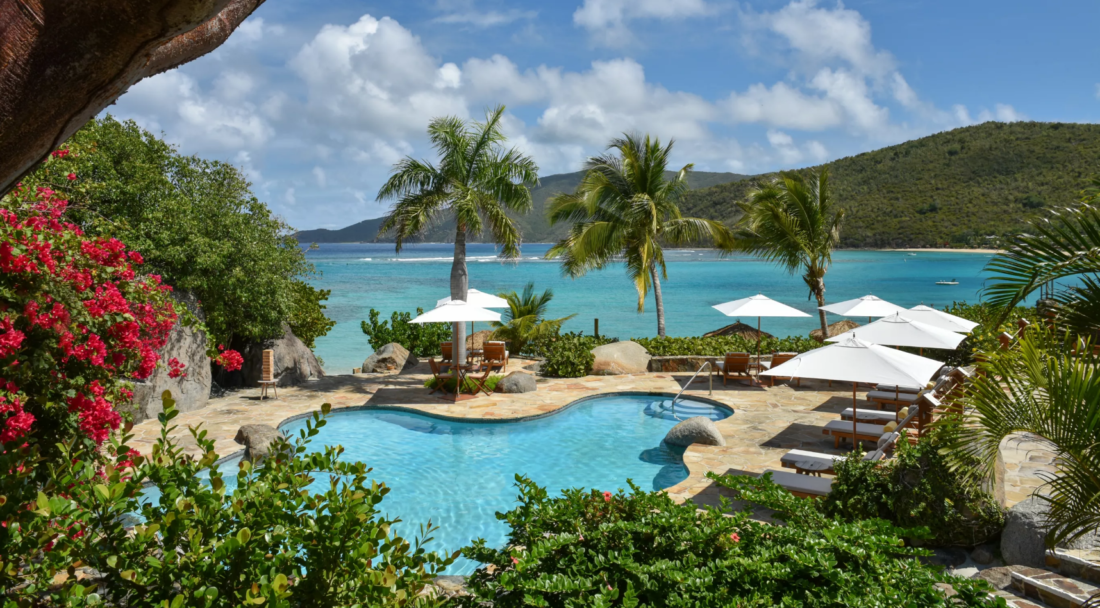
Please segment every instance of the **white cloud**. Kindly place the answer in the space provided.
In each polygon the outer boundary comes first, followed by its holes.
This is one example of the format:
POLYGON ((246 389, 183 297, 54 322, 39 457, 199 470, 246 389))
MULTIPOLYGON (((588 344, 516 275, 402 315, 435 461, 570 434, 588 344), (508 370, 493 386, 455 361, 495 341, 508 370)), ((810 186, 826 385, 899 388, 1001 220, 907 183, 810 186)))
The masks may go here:
POLYGON ((1095 95, 1099 100, 1100 98, 1100 83, 1099 83, 1095 85, 1095 95))
POLYGON ((523 20, 534 20, 537 16, 537 11, 524 11, 515 9, 504 11, 487 11, 483 12, 473 11, 454 12, 438 17, 434 21, 442 23, 469 25, 478 28, 486 28, 504 25, 523 20))
POLYGON ((643 19, 680 19, 705 15, 713 10, 702 0, 585 0, 583 5, 574 12, 573 19, 575 25, 585 28, 592 34, 595 41, 612 46, 624 44, 631 41, 632 37, 627 26, 628 20, 643 19))
POLYGON ((296 195, 294 186, 289 188, 287 188, 284 194, 284 202, 289 205, 294 206, 297 202, 296 195))
POLYGON ((814 140, 806 141, 805 148, 809 155, 814 161, 819 163, 827 161, 829 158, 829 153, 825 145, 818 141, 814 140))
POLYGON ((953 107, 953 113, 955 118, 959 124, 964 125, 974 124, 969 111, 964 104, 955 104, 953 107))
POLYGON ((326 173, 322 167, 318 166, 314 166, 312 172, 317 184, 321 189, 326 188, 327 184, 327 177, 326 173))
POLYGON ((801 60, 809 64, 810 71, 814 71, 823 64, 838 60, 848 64, 858 72, 879 77, 885 76, 896 66, 893 57, 887 52, 875 49, 871 41, 871 26, 856 10, 847 9, 839 2, 835 8, 817 8, 817 0, 797 0, 775 12, 748 17, 750 24, 765 28, 783 37, 790 46, 798 52, 801 60))
POLYGON ((809 95, 783 82, 778 82, 770 88, 762 84, 754 84, 743 94, 733 93, 721 104, 729 113, 729 118, 736 122, 758 123, 777 127, 804 130, 821 130, 841 124, 843 118, 839 107, 833 102, 827 99, 809 95))
POLYGON ((995 121, 1006 122, 1013 122, 1026 120, 1026 116, 1018 112, 1010 105, 997 103, 992 111, 984 108, 979 112, 978 119, 979 122, 995 121))

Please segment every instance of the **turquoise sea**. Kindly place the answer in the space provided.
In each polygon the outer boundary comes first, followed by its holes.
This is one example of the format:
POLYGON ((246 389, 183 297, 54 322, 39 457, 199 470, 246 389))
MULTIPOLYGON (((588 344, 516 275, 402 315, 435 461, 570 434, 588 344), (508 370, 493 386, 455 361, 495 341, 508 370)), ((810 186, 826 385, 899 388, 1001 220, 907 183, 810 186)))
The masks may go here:
MULTIPOLYGON (((373 351, 359 326, 373 306, 387 319, 391 312, 433 308, 437 300, 449 295, 449 275, 453 252, 453 244, 410 244, 397 256, 392 244, 371 244, 324 244, 306 254, 321 274, 312 281, 317 286, 332 291, 326 314, 338 323, 327 336, 317 339, 316 350, 329 374, 348 374, 373 351)), ((562 277, 558 262, 542 259, 548 244, 524 244, 520 261, 501 263, 492 244, 471 244, 467 251, 471 287, 491 293, 521 289, 530 280, 539 292, 550 287, 555 293, 550 312, 552 316, 578 315, 564 326, 564 330, 592 332, 594 319, 599 318, 600 333, 622 339, 657 335, 652 293, 642 314, 637 312, 637 293, 620 265, 576 279, 562 277)), ((666 250, 668 280, 662 282, 668 336, 697 336, 733 322, 710 306, 760 293, 814 315, 816 307, 799 275, 788 275, 772 264, 749 257, 736 256, 722 259, 710 250, 666 250)), ((870 293, 907 308, 921 303, 942 307, 954 301, 977 301, 985 276, 982 271, 992 255, 967 252, 905 252, 856 250, 835 252, 833 265, 826 277, 826 302, 836 302, 870 293), (936 280, 957 279, 957 286, 936 286, 936 280)), ((778 336, 805 334, 817 327, 816 317, 763 319, 763 330, 778 336)), ((830 323, 841 319, 830 315, 830 323)), ((742 319, 752 325, 756 319, 742 319)))

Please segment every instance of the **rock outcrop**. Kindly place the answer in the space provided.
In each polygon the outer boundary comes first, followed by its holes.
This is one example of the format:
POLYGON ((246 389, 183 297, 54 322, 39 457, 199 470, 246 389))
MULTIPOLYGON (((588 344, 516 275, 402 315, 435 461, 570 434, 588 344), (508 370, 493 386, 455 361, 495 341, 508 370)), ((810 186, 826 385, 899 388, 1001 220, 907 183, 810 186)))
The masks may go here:
POLYGON ((229 380, 230 385, 242 383, 246 386, 257 386, 262 374, 262 351, 269 349, 274 351, 274 376, 279 386, 293 386, 314 379, 323 378, 325 375, 315 355, 305 344, 294 335, 288 326, 284 324, 284 334, 280 338, 250 345, 242 351, 244 363, 239 375, 240 380, 235 383, 229 380))
POLYGON ((398 343, 390 343, 383 346, 374 353, 366 358, 362 366, 362 373, 383 373, 397 371, 417 365, 419 362, 416 357, 411 355, 407 349, 398 343))
MULTIPOLYGON (((1018 565, 1039 568, 1046 568, 1045 556, 1047 548, 1045 540, 1049 527, 1048 518, 1049 506, 1043 499, 1033 496, 1008 509, 1000 542, 1001 556, 1007 565, 1018 565)), ((1094 531, 1065 547, 1071 549, 1100 549, 1100 532, 1094 531)))
POLYGON ((533 392, 537 390, 536 379, 532 374, 517 371, 513 371, 499 381, 495 388, 495 392, 506 393, 522 393, 533 392))
MULTIPOLYGON (((170 333, 166 344, 159 352, 160 364, 147 380, 134 382, 134 395, 131 405, 131 412, 135 423, 154 418, 162 412, 161 395, 166 390, 170 391, 180 412, 188 412, 205 407, 209 398, 212 379, 210 363, 207 353, 208 340, 206 334, 182 325, 178 321, 170 333), (173 357, 185 366, 180 377, 170 379, 168 363, 173 357)), ((174 292, 173 296, 179 305, 185 306, 200 320, 205 319, 195 297, 185 292, 174 292)))
POLYGON ((705 445, 726 446, 724 438, 713 421, 703 416, 697 416, 684 420, 669 430, 663 442, 670 445, 686 447, 696 443, 705 445))
POLYGON ((245 446, 244 459, 254 463, 259 462, 270 455, 272 443, 283 435, 277 429, 269 425, 257 424, 249 424, 240 427, 234 439, 238 443, 245 446))
POLYGON ((651 358, 646 349, 634 341, 623 341, 603 345, 595 348, 591 351, 594 356, 592 375, 618 375, 640 373, 646 372, 651 358))

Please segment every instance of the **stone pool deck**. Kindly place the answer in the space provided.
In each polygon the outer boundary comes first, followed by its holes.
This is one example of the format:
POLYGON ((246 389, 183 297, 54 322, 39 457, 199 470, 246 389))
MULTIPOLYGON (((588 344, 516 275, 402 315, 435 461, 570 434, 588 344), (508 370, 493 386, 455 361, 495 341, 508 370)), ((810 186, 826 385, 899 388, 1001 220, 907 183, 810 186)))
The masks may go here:
MULTIPOLYGON (((215 444, 216 451, 223 457, 239 452, 243 448, 233 440, 239 426, 246 424, 280 425, 283 421, 316 411, 326 402, 335 409, 385 407, 456 419, 483 420, 505 420, 544 415, 560 409, 581 398, 612 392, 648 392, 676 394, 691 375, 675 373, 647 373, 619 376, 593 376, 571 379, 539 378, 536 393, 485 395, 455 404, 430 394, 423 384, 430 376, 426 363, 399 374, 381 375, 332 376, 295 387, 279 388, 279 398, 259 400, 259 389, 245 389, 211 401, 206 408, 182 414, 173 421, 177 427, 173 435, 186 449, 197 450, 187 428, 201 424, 215 444)), ((716 423, 727 443, 726 447, 692 445, 683 456, 690 473, 686 480, 666 490, 677 500, 691 500, 700 505, 715 504, 722 492, 705 476, 707 472, 758 474, 767 469, 780 469, 780 457, 791 448, 838 454, 830 437, 822 434, 821 428, 852 403, 850 384, 804 380, 800 387, 781 385, 773 387, 747 386, 734 382, 724 387, 719 376, 714 378, 713 394, 708 394, 707 378, 701 376, 684 394, 718 401, 733 408, 736 414, 716 423)), ((1029 496, 1042 483, 1037 474, 1053 471, 1050 455, 1041 445, 1027 438, 1001 446, 1005 462, 1005 505, 1009 507, 1029 496)), ((148 454, 161 429, 155 419, 134 425, 132 447, 148 454)), ((527 362, 513 360, 508 371, 522 368, 527 362)), ((859 391, 860 407, 869 407, 864 391, 859 391)))

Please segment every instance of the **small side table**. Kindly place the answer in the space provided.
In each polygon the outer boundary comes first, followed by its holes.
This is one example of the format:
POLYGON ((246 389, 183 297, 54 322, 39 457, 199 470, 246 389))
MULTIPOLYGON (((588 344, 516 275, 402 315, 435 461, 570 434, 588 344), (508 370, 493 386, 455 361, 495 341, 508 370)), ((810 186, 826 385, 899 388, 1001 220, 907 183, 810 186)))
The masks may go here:
POLYGON ((832 463, 828 463, 816 460, 799 461, 795 463, 796 473, 820 477, 822 472, 832 468, 832 463))

